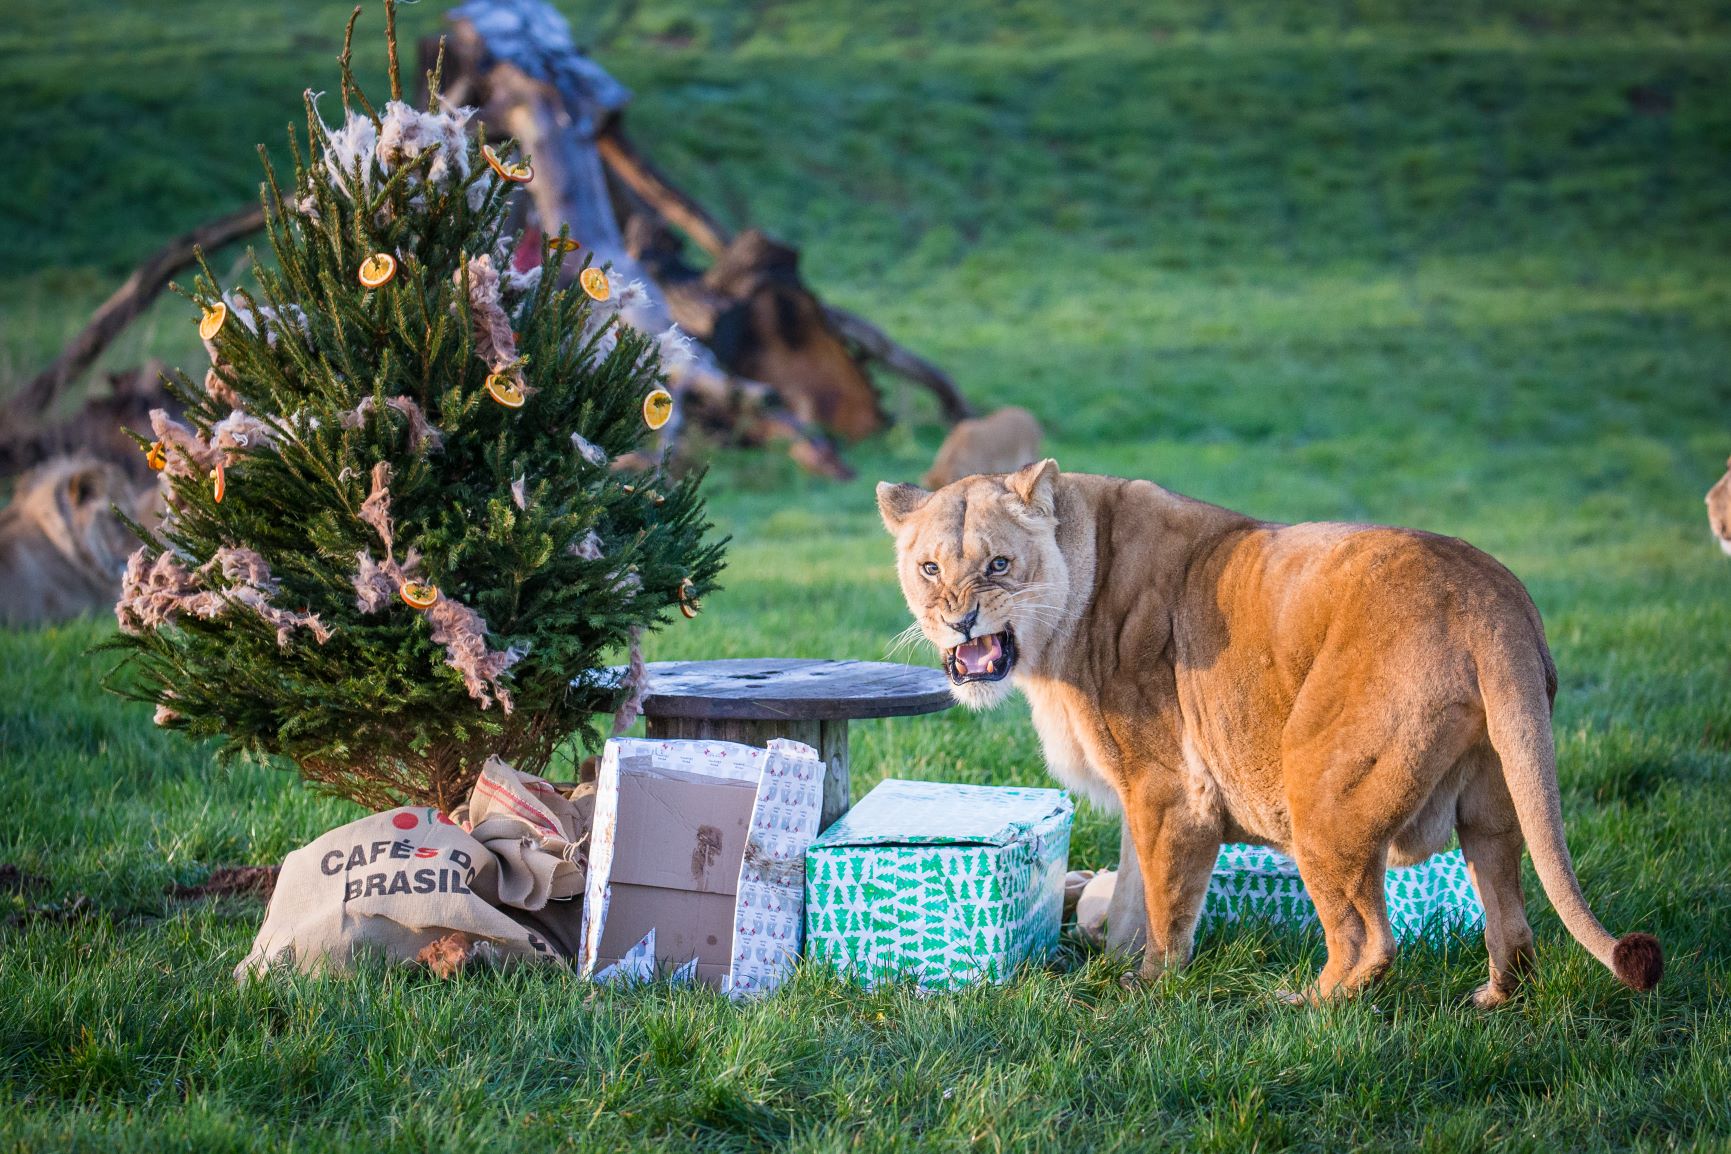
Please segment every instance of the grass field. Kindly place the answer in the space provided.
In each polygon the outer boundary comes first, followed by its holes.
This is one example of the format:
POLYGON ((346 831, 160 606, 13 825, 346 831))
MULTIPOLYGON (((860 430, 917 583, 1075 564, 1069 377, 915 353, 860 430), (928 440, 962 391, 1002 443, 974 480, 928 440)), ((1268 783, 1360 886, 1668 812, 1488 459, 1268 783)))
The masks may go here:
MULTIPOLYGON (((1486 1016, 1460 1006, 1486 966, 1482 943, 1464 938, 1406 951, 1374 997, 1327 1011, 1289 1011, 1271 997, 1321 964, 1321 937, 1254 927, 1209 930, 1193 966, 1155 992, 1121 989, 1124 961, 1075 949, 1004 987, 923 999, 902 988, 862 993, 814 971, 750 1008, 687 990, 597 991, 554 974, 468 975, 447 984, 407 971, 237 988, 228 978, 263 913, 252 903, 172 903, 163 892, 224 864, 269 862, 350 815, 272 768, 227 771, 97 688, 108 621, 0 636, 0 861, 49 880, 46 892, 0 894, 0 917, 88 900, 71 918, 20 918, 0 930, 0 1148, 203 1149, 1215 1150, 1728 1148, 1731 1132, 1731 570, 1707 537, 1701 501, 1731 445, 1731 9, 1721 2, 1240 3, 712 3, 617 0, 573 15, 581 36, 635 90, 634 133, 702 198, 802 245, 810 281, 952 369, 971 397, 1035 410, 1064 468, 1134 475, 1272 519, 1380 519, 1464 536, 1497 555, 1528 583, 1546 619, 1562 680, 1556 718, 1569 837, 1591 902, 1613 932, 1647 929, 1665 941, 1670 969, 1657 994, 1632 996, 1568 939, 1528 875, 1542 973, 1517 1005, 1486 1016)), ((304 86, 332 87, 342 4, 11 4, 0 29, 0 128, 10 145, 0 205, 0 376, 14 382, 46 359, 125 270, 163 237, 252 196, 255 141, 279 142, 304 86)), ((890 384, 898 430, 851 453, 862 478, 842 487, 809 480, 772 455, 721 459, 711 507, 735 544, 706 614, 654 638, 652 657, 791 655, 875 658, 905 621, 870 484, 917 476, 941 434, 927 401, 890 384)), ((866 723, 855 728, 855 791, 886 775, 1001 783, 1044 780, 1025 705, 994 713, 866 723)), ((183 305, 168 302, 114 356, 196 361, 183 305)), ((1082 811, 1071 864, 1112 864, 1114 820, 1082 811)), ((416 32, 437 22, 430 2, 404 16, 416 32)))

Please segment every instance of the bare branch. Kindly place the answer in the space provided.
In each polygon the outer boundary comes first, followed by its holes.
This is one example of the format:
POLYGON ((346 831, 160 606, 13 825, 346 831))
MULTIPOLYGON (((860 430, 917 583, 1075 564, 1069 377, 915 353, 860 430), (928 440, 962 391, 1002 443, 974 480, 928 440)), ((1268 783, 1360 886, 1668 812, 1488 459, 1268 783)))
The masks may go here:
POLYGON ((7 401, 2 420, 12 436, 24 433, 50 411, 66 387, 81 376, 133 319, 149 307, 176 274, 192 263, 198 250, 213 251, 264 228, 264 207, 256 206, 221 217, 174 238, 154 253, 98 308, 85 328, 63 349, 58 358, 7 401))
POLYGON ((900 345, 868 320, 837 306, 825 304, 823 308, 828 321, 842 339, 854 347, 857 354, 882 365, 886 370, 925 386, 933 392, 947 420, 954 423, 972 415, 972 409, 946 372, 935 365, 900 345))
POLYGON ((677 188, 633 146, 615 120, 596 138, 596 145, 608 170, 665 220, 685 233, 696 244, 714 258, 720 255, 733 240, 728 231, 694 200, 677 188))

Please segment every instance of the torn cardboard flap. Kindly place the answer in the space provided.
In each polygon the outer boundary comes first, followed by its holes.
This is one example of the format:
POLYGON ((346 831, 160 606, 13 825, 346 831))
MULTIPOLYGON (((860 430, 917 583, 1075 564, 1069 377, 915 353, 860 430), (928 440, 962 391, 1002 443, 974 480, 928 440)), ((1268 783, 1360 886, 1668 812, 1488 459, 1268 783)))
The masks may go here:
POLYGON ((768 992, 785 977, 799 953, 803 913, 805 849, 817 834, 824 767, 813 748, 777 739, 766 750, 722 741, 609 740, 599 768, 580 964, 583 973, 598 980, 693 976, 734 995, 768 992))
POLYGON ((625 772, 618 777, 618 824, 612 866, 612 883, 730 897, 737 891, 738 862, 743 858, 756 791, 751 782, 696 777, 692 775, 664 776, 651 771, 625 772))

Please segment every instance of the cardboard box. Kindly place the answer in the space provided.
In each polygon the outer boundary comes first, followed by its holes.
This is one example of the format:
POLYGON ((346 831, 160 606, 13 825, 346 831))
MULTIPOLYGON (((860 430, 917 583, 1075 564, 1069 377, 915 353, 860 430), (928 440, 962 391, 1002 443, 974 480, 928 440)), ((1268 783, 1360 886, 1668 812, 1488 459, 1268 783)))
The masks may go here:
MULTIPOLYGON (((1315 909, 1292 860, 1269 848, 1244 844, 1223 845, 1210 881, 1204 916, 1228 920, 1259 919, 1304 925, 1316 922, 1315 909)), ((1385 891, 1388 914, 1397 939, 1408 940, 1455 928, 1480 929, 1483 925, 1483 909, 1469 879, 1463 855, 1457 850, 1437 855, 1415 866, 1386 870, 1385 891)))
POLYGON ((824 766, 810 746, 777 739, 765 750, 726 741, 609 740, 599 768, 579 964, 581 974, 596 980, 670 978, 702 981, 736 996, 766 992, 786 977, 798 955, 802 925, 805 851, 817 833, 824 766))
POLYGON ((807 853, 806 937, 808 955, 836 966, 866 983, 909 976, 928 988, 955 988, 978 980, 1005 981, 1023 961, 1043 962, 1057 943, 1073 807, 1063 791, 1054 789, 985 787, 887 779, 818 838, 807 853))

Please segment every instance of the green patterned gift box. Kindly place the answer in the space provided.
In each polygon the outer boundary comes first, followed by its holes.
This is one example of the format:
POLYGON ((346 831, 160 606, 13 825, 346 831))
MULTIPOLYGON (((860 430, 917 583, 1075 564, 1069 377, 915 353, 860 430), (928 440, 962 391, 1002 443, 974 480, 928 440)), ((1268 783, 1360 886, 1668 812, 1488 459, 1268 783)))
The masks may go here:
POLYGON ((1022 961, 1045 960, 1057 943, 1073 808, 1063 790, 972 786, 887 779, 817 839, 807 852, 806 949, 809 956, 831 964, 866 983, 908 977, 929 988, 952 989, 981 980, 1004 981, 1022 961))
MULTIPOLYGON (((1256 919, 1305 925, 1316 922, 1315 909, 1292 860, 1271 849, 1245 844, 1227 844, 1221 850, 1210 881, 1204 916, 1229 920, 1256 919)), ((1483 926, 1483 909, 1469 879, 1463 855, 1457 850, 1437 855, 1415 866, 1387 869, 1385 877, 1386 904, 1391 924, 1398 939, 1408 940, 1451 928, 1477 929, 1483 926)))

